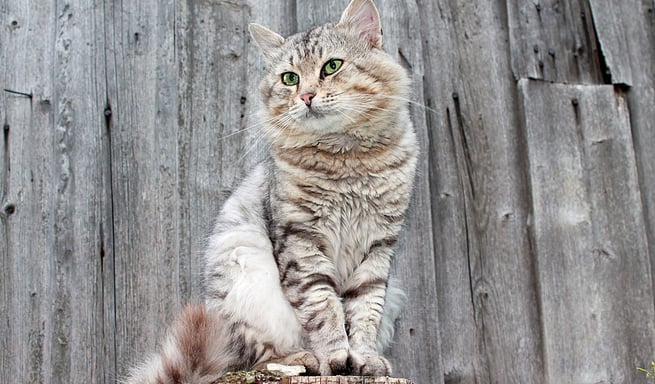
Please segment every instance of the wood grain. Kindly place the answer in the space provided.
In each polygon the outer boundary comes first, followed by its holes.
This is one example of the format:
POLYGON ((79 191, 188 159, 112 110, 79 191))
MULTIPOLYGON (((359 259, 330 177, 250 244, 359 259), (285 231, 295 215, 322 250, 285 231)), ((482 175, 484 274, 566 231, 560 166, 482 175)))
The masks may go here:
POLYGON ((653 329, 654 312, 649 302, 652 293, 648 250, 640 200, 635 155, 632 145, 627 98, 610 86, 590 86, 549 84, 524 80, 519 83, 524 111, 532 202, 531 237, 537 256, 546 368, 551 380, 562 382, 602 382, 639 380, 638 372, 624 369, 626 358, 644 356, 652 352, 652 338, 639 338, 653 329))
POLYGON ((400 279, 407 294, 407 301, 397 325, 397 331, 392 350, 389 352, 395 375, 407 378, 415 382, 441 383, 442 362, 440 351, 440 333, 437 325, 440 317, 437 300, 424 300, 425 297, 435 298, 437 294, 437 268, 432 237, 429 231, 423 230, 432 226, 432 201, 429 180, 425 175, 429 174, 428 141, 428 132, 426 128, 426 110, 420 106, 423 104, 422 85, 424 76, 422 40, 418 26, 413 20, 418 20, 420 13, 420 6, 414 2, 403 3, 388 0, 378 2, 384 31, 384 45, 386 50, 409 71, 414 85, 414 90, 410 110, 419 141, 421 154, 419 159, 413 199, 410 205, 406 227, 395 252, 394 275, 400 279), (415 348, 423 339, 432 341, 419 349, 415 348), (410 293, 422 291, 421 296, 410 293))
MULTIPOLYGON (((432 231, 435 238, 440 312, 446 314, 440 322, 445 381, 469 383, 484 382, 531 382, 543 375, 538 327, 538 310, 534 305, 536 298, 536 284, 525 224, 527 219, 526 188, 523 179, 522 155, 517 146, 521 133, 515 122, 518 118, 512 74, 508 55, 507 26, 494 21, 506 18, 506 10, 497 3, 490 7, 463 1, 435 9, 444 25, 429 33, 425 46, 428 75, 426 79, 426 103, 436 109, 429 120, 433 217, 432 231), (516 364, 517 353, 521 355, 521 364, 516 364)), ((422 18, 426 31, 435 19, 425 12, 422 18)))
POLYGON ((92 12, 93 6, 86 1, 73 1, 66 4, 16 2, 2 5, 3 27, 0 48, 3 88, 23 93, 2 92, 3 145, 2 200, 0 247, 2 255, 2 324, 0 331, 3 351, 0 360, 0 382, 49 382, 53 378, 61 382, 79 382, 82 376, 104 377, 113 361, 112 345, 103 342, 103 335, 109 328, 107 310, 113 311, 112 297, 105 298, 105 281, 110 280, 111 238, 112 222, 107 139, 102 112, 105 98, 103 63, 95 59, 105 51, 96 29, 103 21, 92 12))
POLYGON ((160 329, 170 322, 182 302, 180 282, 180 209, 178 193, 178 179, 177 68, 174 43, 175 9, 171 0, 140 6, 135 3, 106 2, 98 12, 104 12, 105 22, 104 33, 106 48, 107 91, 106 104, 112 113, 106 124, 110 137, 111 184, 113 223, 113 260, 115 292, 115 326, 109 340, 125 340, 115 344, 118 362, 114 375, 122 375, 129 361, 138 361, 144 353, 155 348, 162 335, 160 329))
MULTIPOLYGON (((634 1, 618 2, 594 0, 590 2, 597 28, 599 41, 613 84, 617 84, 627 92, 634 143, 640 180, 640 191, 644 208, 651 260, 651 266, 655 267, 655 194, 655 155, 651 149, 655 143, 655 81, 655 46, 652 42, 655 34, 655 3, 634 1)), ((650 274, 655 278, 655 268, 650 274)))
POLYGON ((509 39, 511 50, 511 65, 516 79, 527 78, 556 82, 596 83, 602 81, 605 75, 602 60, 602 55, 597 44, 592 16, 587 2, 574 0, 569 1, 547 0, 536 2, 528 2, 520 0, 507 0, 506 4, 508 17, 509 39))

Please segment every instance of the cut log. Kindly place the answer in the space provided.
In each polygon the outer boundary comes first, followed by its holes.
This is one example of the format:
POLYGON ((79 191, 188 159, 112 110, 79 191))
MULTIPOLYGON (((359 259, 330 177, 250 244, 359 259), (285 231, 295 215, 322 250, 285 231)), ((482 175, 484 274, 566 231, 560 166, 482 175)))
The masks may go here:
POLYGON ((282 383, 285 384, 413 384, 412 382, 406 379, 399 378, 381 377, 350 376, 297 376, 295 377, 289 377, 283 378, 282 383))
POLYGON ((384 377, 352 376, 282 376, 270 371, 243 371, 241 372, 231 372, 215 381, 213 384, 261 384, 268 383, 291 384, 414 384, 408 379, 384 377))

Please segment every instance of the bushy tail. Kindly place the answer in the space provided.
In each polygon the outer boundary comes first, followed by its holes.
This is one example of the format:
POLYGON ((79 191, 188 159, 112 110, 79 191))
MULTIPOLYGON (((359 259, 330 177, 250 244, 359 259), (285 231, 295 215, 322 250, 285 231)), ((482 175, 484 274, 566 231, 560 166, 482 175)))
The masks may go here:
POLYGON ((221 376, 234 358, 226 346, 224 325, 219 316, 201 305, 191 305, 186 307, 168 333, 160 354, 152 356, 147 362, 131 371, 124 384, 207 384, 211 383, 221 376))

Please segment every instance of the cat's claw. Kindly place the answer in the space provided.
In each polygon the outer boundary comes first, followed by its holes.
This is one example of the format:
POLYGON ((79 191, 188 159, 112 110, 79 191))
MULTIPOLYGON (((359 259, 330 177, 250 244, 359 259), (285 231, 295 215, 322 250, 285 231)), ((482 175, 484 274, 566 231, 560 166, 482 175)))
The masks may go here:
POLYGON ((387 359, 380 355, 373 353, 358 353, 351 350, 348 359, 348 363, 351 369, 351 374, 365 376, 390 376, 392 372, 390 363, 387 359))

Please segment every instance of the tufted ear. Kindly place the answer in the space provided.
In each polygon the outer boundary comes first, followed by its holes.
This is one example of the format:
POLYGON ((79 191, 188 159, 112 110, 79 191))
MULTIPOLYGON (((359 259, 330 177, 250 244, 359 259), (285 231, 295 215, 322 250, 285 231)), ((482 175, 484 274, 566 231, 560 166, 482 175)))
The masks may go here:
POLYGON ((357 32, 370 43, 373 47, 382 48, 380 17, 377 8, 372 0, 352 0, 343 13, 338 25, 350 28, 357 32))
POLYGON ((263 54, 266 58, 271 58, 272 51, 277 48, 284 44, 285 40, 282 36, 271 30, 261 25, 252 22, 249 26, 249 30, 252 37, 257 45, 261 50, 263 54))

